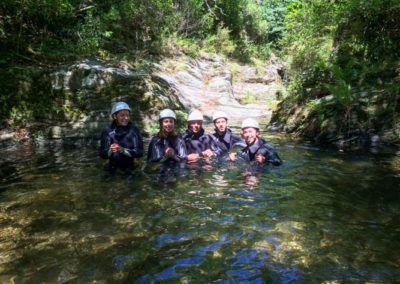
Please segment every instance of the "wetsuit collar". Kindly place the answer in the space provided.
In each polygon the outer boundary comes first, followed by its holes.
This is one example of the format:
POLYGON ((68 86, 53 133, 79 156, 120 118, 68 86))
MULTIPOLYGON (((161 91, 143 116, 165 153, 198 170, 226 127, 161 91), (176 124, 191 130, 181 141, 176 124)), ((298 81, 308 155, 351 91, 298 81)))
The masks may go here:
POLYGON ((131 123, 127 123, 129 124, 126 126, 119 126, 114 122, 113 122, 110 127, 112 131, 109 133, 118 137, 120 137, 126 135, 129 131, 131 127, 131 123))
POLYGON ((231 139, 232 134, 231 130, 227 128, 225 132, 221 135, 219 134, 217 130, 215 130, 215 136, 219 139, 221 139, 225 142, 229 144, 231 139))
POLYGON ((189 129, 186 130, 186 132, 191 139, 197 139, 202 136, 203 136, 205 132, 203 128, 201 128, 199 132, 195 134, 196 133, 194 133, 189 129))
POLYGON ((262 139, 258 138, 257 137, 257 141, 251 145, 248 146, 248 148, 251 154, 255 154, 258 150, 264 143, 264 141, 262 139))

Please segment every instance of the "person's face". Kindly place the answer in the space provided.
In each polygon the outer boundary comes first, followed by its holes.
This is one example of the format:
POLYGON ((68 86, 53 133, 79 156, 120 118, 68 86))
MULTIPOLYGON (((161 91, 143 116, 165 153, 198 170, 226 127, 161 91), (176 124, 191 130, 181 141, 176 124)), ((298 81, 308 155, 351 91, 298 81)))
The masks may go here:
POLYGON ((174 129, 175 125, 175 120, 171 118, 166 118, 162 120, 162 130, 167 133, 171 133, 174 129))
POLYGON ((115 120, 116 120, 116 124, 120 126, 127 126, 130 120, 130 112, 127 110, 120 110, 122 111, 118 111, 114 116, 115 120))
POLYGON ((224 133, 226 131, 227 127, 227 120, 224 118, 219 118, 214 121, 214 124, 216 128, 219 133, 224 133))
POLYGON ((250 145, 256 142, 258 138, 259 134, 258 130, 254 128, 250 127, 249 127, 247 128, 246 128, 241 131, 242 137, 245 140, 246 144, 250 145))
POLYGON ((202 121, 198 120, 194 121, 190 121, 188 124, 189 131, 190 130, 195 134, 199 133, 202 127, 202 121))

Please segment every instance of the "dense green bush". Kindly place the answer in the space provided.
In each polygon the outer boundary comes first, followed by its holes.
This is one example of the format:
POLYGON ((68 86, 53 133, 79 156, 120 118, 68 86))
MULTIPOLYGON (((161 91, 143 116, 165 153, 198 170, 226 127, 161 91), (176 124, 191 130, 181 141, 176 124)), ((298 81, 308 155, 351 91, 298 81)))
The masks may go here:
POLYGON ((94 56, 107 59, 121 58, 136 62, 154 55, 172 55, 180 51, 195 57, 203 53, 221 53, 227 56, 236 56, 240 59, 251 62, 256 57, 265 59, 269 56, 272 45, 277 43, 277 38, 283 24, 282 4, 288 1, 226 0, 207 1, 203 0, 96 0, 88 1, 66 0, 0 0, 0 66, 4 67, 0 75, 0 106, 2 125, 22 125, 38 118, 46 110, 55 115, 63 112, 58 103, 56 94, 41 92, 52 88, 42 88, 34 83, 36 76, 35 68, 39 67, 45 69, 50 65, 72 61, 78 58, 94 56))
POLYGON ((288 99, 297 104, 301 103, 310 105, 317 109, 322 121, 329 115, 338 118, 338 129, 349 133, 358 128, 367 128, 376 129, 379 120, 376 116, 384 117, 387 125, 395 125, 398 121, 399 108, 397 102, 400 86, 400 22, 396 20, 396 15, 400 15, 400 6, 397 1, 385 0, 364 1, 360 0, 330 1, 315 0, 313 1, 294 1, 287 6, 285 25, 285 29, 281 43, 285 60, 288 64, 288 72, 291 79, 289 86, 288 99), (382 97, 383 105, 379 112, 370 112, 366 114, 367 104, 377 104, 377 94, 382 97), (321 98, 331 94, 334 100, 334 104, 314 103, 321 98))
POLYGON ((0 3, 0 43, 1 63, 50 59, 58 61, 71 56, 81 56, 126 53, 161 53, 166 51, 172 38, 175 43, 181 43, 185 45, 189 42, 199 43, 213 50, 231 55, 254 50, 254 46, 269 46, 276 43, 283 29, 284 5, 290 0, 261 2, 254 0, 218 0, 214 1, 194 0, 135 0, 105 1, 95 0, 88 2, 72 0, 32 1, 7 0, 0 3), (225 48, 220 45, 222 36, 222 42, 236 41, 225 48), (240 47, 239 52, 234 53, 231 46, 240 47))
MULTIPOLYGON (((396 124, 399 109, 397 101, 400 88, 400 23, 397 19, 400 14, 400 6, 397 0, 312 0, 271 0, 267 1, 251 0, 96 0, 88 1, 66 0, 7 0, 0 2, 0 65, 9 68, 19 63, 41 66, 51 61, 56 62, 67 61, 82 56, 118 57, 139 59, 148 55, 173 54, 178 50, 195 57, 204 52, 212 53, 217 52, 249 62, 256 62, 267 59, 272 51, 279 50, 286 63, 289 82, 287 99, 295 104, 301 103, 312 106, 320 114, 327 113, 341 117, 351 118, 355 105, 361 105, 360 100, 371 99, 378 93, 387 100, 388 107, 378 110, 393 120, 388 123, 396 124), (328 95, 332 95, 336 104, 327 105, 316 103, 328 95)), ((16 121, 26 121, 39 114, 28 106, 36 104, 29 94, 9 92, 7 86, 1 89, 0 106, 1 113, 12 114, 15 107, 26 114, 27 118, 14 116, 16 121)))

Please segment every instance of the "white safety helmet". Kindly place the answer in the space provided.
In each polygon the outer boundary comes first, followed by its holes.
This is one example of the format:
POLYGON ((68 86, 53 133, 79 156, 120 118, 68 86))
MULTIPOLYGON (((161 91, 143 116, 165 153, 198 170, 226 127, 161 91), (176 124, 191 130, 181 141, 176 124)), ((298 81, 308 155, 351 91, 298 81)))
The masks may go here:
POLYGON ((259 130, 259 124, 256 120, 251 118, 246 118, 248 119, 243 120, 241 127, 241 129, 250 128, 250 127, 259 130))
POLYGON ((226 118, 224 119, 228 120, 227 114, 225 112, 221 111, 215 111, 213 114, 213 115, 212 119, 214 123, 215 121, 216 120, 220 118, 226 118))
POLYGON ((159 121, 161 121, 165 118, 171 118, 175 120, 176 122, 176 114, 170 109, 164 109, 160 112, 159 117, 159 121))
POLYGON ((111 116, 112 116, 116 113, 122 110, 127 110, 131 112, 131 110, 128 104, 124 102, 118 102, 114 104, 111 111, 111 116))
POLYGON ((202 113, 198 110, 197 109, 193 109, 189 114, 188 119, 186 120, 191 121, 203 121, 203 117, 202 113))

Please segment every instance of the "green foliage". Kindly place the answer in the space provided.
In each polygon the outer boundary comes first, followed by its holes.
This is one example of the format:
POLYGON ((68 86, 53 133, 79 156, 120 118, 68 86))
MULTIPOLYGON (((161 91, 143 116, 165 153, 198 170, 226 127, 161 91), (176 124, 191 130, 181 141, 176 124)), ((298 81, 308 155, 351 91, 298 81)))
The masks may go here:
POLYGON ((239 39, 243 24, 244 19, 243 18, 244 15, 243 12, 246 6, 245 5, 246 2, 243 0, 237 0, 223 1, 215 1, 215 11, 218 25, 219 24, 226 26, 230 30, 232 35, 235 39, 239 39))
POLYGON ((19 60, 40 61, 44 59, 63 60, 70 60, 71 56, 105 56, 118 53, 172 53, 167 49, 176 47, 195 57, 202 50, 209 52, 220 52, 229 56, 233 55, 246 60, 258 54, 264 58, 269 56, 271 46, 276 46, 283 31, 286 5, 295 0, 272 0, 268 1, 246 0, 218 0, 214 1, 194 0, 126 0, 114 1, 108 0, 83 2, 71 0, 33 1, 8 0, 0 3, 0 10, 2 14, 0 18, 0 52, 3 63, 19 60))
POLYGON ((230 39, 229 33, 230 31, 226 28, 221 25, 220 25, 217 30, 217 31, 216 35, 212 35, 208 36, 204 42, 203 47, 203 48, 206 52, 215 53, 215 52, 224 54, 229 56, 233 53, 236 47, 234 41, 230 39))
POLYGON ((94 17, 90 11, 85 17, 85 19, 82 23, 78 28, 77 34, 80 42, 79 47, 80 53, 85 54, 91 54, 96 53, 100 45, 100 36, 101 32, 100 25, 100 21, 98 17, 94 17))
POLYGON ((247 91, 246 90, 245 96, 241 99, 241 103, 244 104, 252 104, 256 102, 257 100, 255 96, 251 92, 247 91))
POLYGON ((318 0, 310 2, 294 1, 287 6, 287 14, 285 24, 285 32, 283 38, 280 42, 285 48, 284 53, 292 71, 308 69, 313 67, 318 64, 329 61, 333 50, 333 41, 332 37, 335 29, 335 20, 331 12, 335 10, 335 2, 329 1, 318 0))
POLYGON ((55 118, 62 117, 63 113, 62 105, 63 99, 58 92, 52 90, 50 80, 43 80, 47 74, 35 68, 12 68, 5 70, 1 70, 0 75, 0 84, 2 87, 2 94, 0 97, 0 107, 1 119, 5 119, 7 126, 23 126, 38 119, 55 118))
POLYGON ((175 127, 178 134, 179 133, 183 133, 186 131, 187 127, 187 113, 181 110, 176 110, 175 112, 177 116, 177 122, 175 127))
POLYGON ((302 73, 306 70, 317 69, 323 64, 328 70, 333 66, 338 66, 344 70, 349 61, 356 61, 358 66, 367 66, 374 62, 380 61, 382 63, 390 61, 399 57, 400 35, 394 31, 399 24, 393 21, 395 12, 400 12, 400 7, 393 5, 393 1, 363 1, 359 0, 329 1, 316 0, 311 2, 303 1, 294 1, 288 5, 285 26, 286 30, 281 43, 284 47, 284 53, 290 65, 291 74, 302 73))
POLYGON ((200 46, 199 42, 191 38, 183 37, 176 33, 173 34, 169 36, 163 36, 162 38, 160 50, 163 54, 173 54, 177 52, 175 51, 180 51, 185 54, 190 55, 188 56, 194 57, 198 56, 201 50, 201 46, 200 46))
POLYGON ((354 79, 354 70, 350 61, 349 64, 343 68, 337 65, 333 65, 331 68, 334 82, 330 84, 326 84, 327 88, 330 92, 335 98, 338 103, 346 109, 350 109, 355 100, 354 90, 352 86, 352 83, 354 79))
POLYGON ((298 2, 295 0, 271 0, 265 2, 263 6, 261 6, 261 13, 262 11, 264 21, 267 23, 267 27, 266 36, 264 40, 265 42, 270 43, 275 46, 279 47, 279 41, 282 37, 285 30, 285 23, 287 8, 292 2, 298 2))
POLYGON ((400 6, 395 1, 387 0, 377 1, 350 0, 340 1, 324 1, 320 0, 308 1, 296 0, 287 5, 283 37, 279 42, 283 48, 282 52, 288 67, 288 74, 291 79, 289 83, 287 102, 291 101, 292 105, 307 105, 318 118, 321 124, 328 117, 336 124, 338 133, 345 136, 358 131, 360 127, 378 129, 383 126, 382 119, 386 121, 385 125, 395 125, 399 109, 397 105, 398 89, 391 86, 398 86, 400 46, 400 22, 395 20, 400 13, 400 6), (379 104, 378 111, 371 111, 370 105, 379 104))

